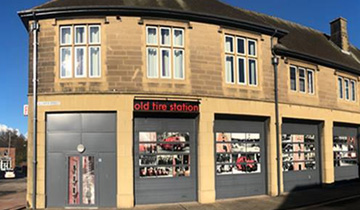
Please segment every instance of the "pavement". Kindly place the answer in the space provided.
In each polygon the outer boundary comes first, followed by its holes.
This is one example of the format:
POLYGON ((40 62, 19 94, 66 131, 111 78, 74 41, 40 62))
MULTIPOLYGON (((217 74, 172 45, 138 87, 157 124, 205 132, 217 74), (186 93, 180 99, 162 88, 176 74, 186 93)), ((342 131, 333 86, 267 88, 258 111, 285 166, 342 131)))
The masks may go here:
MULTIPOLYGON (((131 209, 134 210, 211 210, 274 210, 272 209, 310 210, 321 209, 319 210, 334 209, 360 209, 360 180, 353 180, 351 181, 343 182, 329 185, 317 186, 313 186, 306 189, 297 189, 277 197, 272 197, 264 195, 234 199, 218 200, 217 202, 210 204, 200 204, 195 202, 187 203, 170 204, 144 205, 140 205, 131 209)), ((4 180, 0 180, 0 210, 12 210, 23 209, 25 208, 26 186, 26 179, 4 180)))
POLYGON ((22 178, 20 179, 0 179, 0 210, 13 210, 24 209, 26 205, 26 178, 22 178))

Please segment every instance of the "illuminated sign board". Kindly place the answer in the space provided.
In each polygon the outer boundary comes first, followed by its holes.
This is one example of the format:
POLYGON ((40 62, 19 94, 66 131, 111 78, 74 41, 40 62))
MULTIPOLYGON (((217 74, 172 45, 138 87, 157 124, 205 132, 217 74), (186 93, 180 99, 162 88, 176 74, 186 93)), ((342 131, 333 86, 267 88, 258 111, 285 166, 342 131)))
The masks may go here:
POLYGON ((199 102, 179 101, 174 101, 146 100, 134 100, 134 108, 133 106, 134 111, 145 112, 175 112, 194 113, 199 113, 199 102))

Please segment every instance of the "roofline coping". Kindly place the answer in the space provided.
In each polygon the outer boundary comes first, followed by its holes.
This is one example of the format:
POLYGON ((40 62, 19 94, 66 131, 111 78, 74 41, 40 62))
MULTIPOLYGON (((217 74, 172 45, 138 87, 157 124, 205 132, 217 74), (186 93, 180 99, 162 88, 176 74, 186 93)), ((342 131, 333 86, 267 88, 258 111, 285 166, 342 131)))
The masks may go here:
POLYGON ((18 14, 26 28, 28 28, 28 21, 33 20, 37 17, 40 19, 45 19, 51 17, 61 17, 74 15, 76 16, 80 16, 85 14, 89 15, 94 14, 99 15, 99 13, 104 14, 109 14, 130 16, 132 14, 138 14, 139 17, 146 16, 158 16, 160 17, 164 15, 170 16, 177 17, 176 19, 180 19, 184 17, 183 19, 194 19, 200 22, 205 22, 216 23, 219 25, 226 25, 235 26, 264 33, 264 34, 273 35, 277 37, 282 37, 289 33, 288 31, 278 28, 276 28, 255 23, 248 21, 236 19, 218 15, 213 15, 205 13, 184 11, 178 10, 147 7, 116 6, 110 6, 82 6, 60 7, 40 9, 32 9, 19 11, 18 14))
POLYGON ((307 61, 332 68, 339 70, 341 70, 352 73, 358 75, 360 75, 360 69, 356 69, 333 62, 330 60, 325 59, 315 56, 304 53, 303 53, 285 48, 278 44, 274 46, 274 49, 277 55, 287 56, 307 61))

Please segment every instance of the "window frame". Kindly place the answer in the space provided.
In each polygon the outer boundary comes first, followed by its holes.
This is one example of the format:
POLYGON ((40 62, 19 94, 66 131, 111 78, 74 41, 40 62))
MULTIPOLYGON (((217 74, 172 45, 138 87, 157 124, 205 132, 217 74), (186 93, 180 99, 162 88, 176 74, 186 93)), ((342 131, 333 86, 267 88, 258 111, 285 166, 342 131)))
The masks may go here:
POLYGON ((75 25, 74 28, 74 45, 87 45, 87 40, 88 42, 87 37, 87 26, 85 25, 75 25), (76 40, 76 32, 77 28, 84 28, 84 34, 85 32, 84 37, 84 42, 82 43, 77 43, 76 40))
POLYGON ((88 49, 89 49, 88 51, 89 55, 88 53, 89 58, 88 61, 89 65, 88 69, 89 73, 89 78, 101 78, 102 74, 102 58, 101 54, 102 50, 101 51, 101 46, 89 46, 88 49), (92 48, 99 48, 99 63, 100 61, 99 66, 99 76, 93 76, 91 75, 90 66, 91 66, 90 63, 90 59, 91 61, 90 56, 91 51, 90 49, 92 48))
POLYGON ((74 63, 73 61, 74 68, 73 66, 74 74, 75 78, 85 78, 87 75, 87 47, 85 46, 74 46, 74 63), (77 49, 79 49, 79 48, 84 50, 84 55, 83 53, 84 59, 86 61, 83 61, 84 63, 83 75, 79 75, 77 74, 76 63, 77 53, 77 49))
POLYGON ((346 97, 344 97, 346 101, 350 101, 350 83, 349 79, 345 78, 344 79, 344 96, 346 97))
POLYGON ((158 27, 152 26, 146 26, 146 45, 156 46, 159 45, 159 38, 158 27), (155 29, 156 31, 156 43, 149 43, 149 39, 148 38, 149 36, 148 29, 155 29))
POLYGON ((100 25, 90 24, 88 26, 88 35, 89 33, 88 37, 89 41, 88 39, 88 45, 100 45, 101 43, 101 29, 100 25), (91 33, 90 35, 91 28, 99 28, 99 42, 93 42, 93 43, 89 40, 91 40, 91 33))
POLYGON ((247 48, 248 50, 247 55, 250 57, 257 57, 257 40, 253 39, 247 38, 247 48), (250 54, 250 47, 249 49, 250 45, 249 42, 254 42, 255 46, 254 45, 255 54, 253 55, 250 54))
POLYGON ((236 79, 235 76, 236 78, 235 73, 235 56, 233 55, 225 55, 225 79, 227 84, 235 84, 236 79), (226 71, 227 65, 226 66, 227 58, 227 57, 231 57, 233 58, 232 61, 233 59, 232 66, 233 78, 233 82, 229 82, 227 81, 227 77, 228 71, 226 71))
POLYGON ((185 47, 185 30, 181 28, 173 27, 171 31, 172 31, 172 35, 171 36, 172 42, 170 42, 170 47, 171 45, 172 43, 172 46, 176 48, 180 48, 184 49, 185 47), (175 37, 175 31, 182 31, 182 45, 177 45, 175 44, 175 40, 174 35, 175 37))
POLYGON ((159 27, 159 32, 160 30, 159 37, 159 43, 160 47, 171 47, 173 41, 172 38, 172 32, 171 27, 165 27, 161 26, 163 27, 159 27), (169 31, 169 43, 167 44, 162 44, 162 36, 161 31, 164 29, 169 31))
POLYGON ((306 73, 307 85, 307 93, 311 95, 314 95, 315 93, 315 71, 311 69, 306 69, 306 73), (312 75, 312 79, 311 83, 312 82, 311 86, 312 88, 312 92, 310 92, 310 86, 309 77, 309 73, 310 71, 312 75))
POLYGON ((70 46, 61 46, 59 49, 59 56, 60 58, 59 63, 60 77, 61 79, 65 79, 72 78, 73 76, 73 55, 72 48, 74 47, 70 46), (71 69, 70 68, 70 72, 69 76, 62 76, 62 57, 63 59, 62 54, 63 56, 62 51, 62 49, 67 49, 65 48, 70 49, 70 58, 71 58, 70 60, 71 64, 69 65, 71 69))
POLYGON ((224 39, 225 45, 225 53, 229 53, 234 54, 235 53, 234 50, 234 37, 236 36, 226 35, 225 36, 225 41, 224 39), (226 39, 228 38, 232 38, 232 47, 229 48, 232 48, 232 51, 227 51, 226 47, 227 43, 226 41, 228 41, 226 39))
POLYGON ((71 26, 65 25, 64 26, 60 26, 60 38, 59 36, 60 40, 60 46, 68 46, 73 44, 73 31, 72 27, 73 28, 71 24, 71 26), (71 38, 70 39, 70 43, 62 43, 63 39, 62 41, 62 29, 66 28, 64 29, 69 28, 70 28, 70 34, 71 38))
POLYGON ((258 85, 258 66, 257 59, 253 58, 249 58, 247 59, 248 63, 248 68, 249 72, 248 85, 250 86, 257 87, 258 85), (255 62, 255 80, 256 84, 254 85, 255 84, 250 84, 250 60, 254 60, 255 62))
POLYGON ((242 56, 244 56, 245 58, 246 54, 247 45, 246 42, 246 38, 236 36, 236 45, 235 43, 236 47, 236 54, 242 56), (239 53, 238 44, 238 40, 240 40, 238 39, 243 40, 244 44, 244 53, 239 53))
POLYGON ((305 93, 303 94, 307 93, 307 87, 306 89, 307 84, 306 77, 307 73, 306 69, 302 67, 298 67, 298 72, 299 88, 299 92, 301 93, 305 93), (304 81, 304 89, 302 92, 300 82, 301 79, 305 80, 304 81), (304 75, 302 78, 300 75, 300 71, 304 71, 304 75))
POLYGON ((340 76, 339 75, 337 80, 338 86, 338 92, 339 96, 337 96, 341 99, 344 99, 344 83, 343 85, 344 81, 344 78, 340 76))
POLYGON ((356 98, 357 92, 357 84, 355 80, 350 80, 351 92, 351 101, 356 102, 357 96, 356 98))
POLYGON ((297 83, 298 77, 297 73, 298 71, 298 67, 294 65, 290 65, 289 70, 290 85, 288 86, 290 86, 290 90, 294 92, 298 92, 298 87, 297 87, 298 85, 298 81, 297 83), (292 67, 295 71, 295 79, 294 77, 295 83, 295 90, 292 89, 291 84, 291 71, 292 67))
POLYGON ((237 79, 237 83, 241 85, 246 85, 247 83, 247 61, 246 63, 247 59, 246 58, 241 56, 237 56, 236 58, 238 59, 236 59, 237 65, 237 71, 238 75, 237 79), (239 66, 239 60, 242 59, 244 64, 243 67, 244 67, 243 72, 244 70, 244 82, 240 82, 240 78, 239 74, 240 70, 239 68, 240 64, 239 66))
POLYGON ((172 77, 172 61, 171 57, 172 52, 171 48, 164 48, 160 47, 160 54, 159 52, 160 58, 159 57, 160 61, 160 78, 163 79, 171 79, 172 77), (163 76, 163 59, 162 52, 164 51, 168 51, 169 58, 169 62, 168 66, 169 70, 169 76, 163 76))
POLYGON ((151 78, 151 79, 155 78, 159 78, 159 56, 158 58, 159 54, 159 48, 150 46, 151 47, 146 47, 146 55, 147 63, 146 61, 147 65, 146 63, 147 67, 147 78, 151 78), (155 58, 156 62, 156 76, 149 76, 149 70, 148 72, 149 67, 148 63, 149 59, 148 61, 149 53, 149 49, 155 49, 157 53, 156 52, 157 58, 156 60, 155 58))
POLYGON ((181 80, 185 80, 186 76, 185 75, 185 50, 183 49, 174 49, 172 50, 173 56, 173 61, 172 64, 173 62, 174 77, 173 75, 174 79, 181 80), (176 76, 175 71, 175 51, 182 51, 183 56, 182 65, 183 69, 182 67, 183 77, 181 78, 176 76))

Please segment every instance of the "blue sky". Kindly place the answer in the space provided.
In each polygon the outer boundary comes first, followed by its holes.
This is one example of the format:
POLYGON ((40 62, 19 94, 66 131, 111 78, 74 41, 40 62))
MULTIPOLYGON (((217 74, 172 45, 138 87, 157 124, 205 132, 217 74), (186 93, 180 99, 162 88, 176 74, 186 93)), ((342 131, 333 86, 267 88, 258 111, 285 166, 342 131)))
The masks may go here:
MULTIPOLYGON (((28 34, 17 15, 17 11, 29 8, 48 1, 46 0, 7 0, 2 2, 0 9, 0 22, 2 26, 0 37, 0 44, 1 48, 0 53, 0 130, 2 125, 17 129, 23 134, 27 133, 27 118, 22 115, 23 104, 27 104, 28 48, 28 34)), ((342 16, 348 20, 348 24, 349 38, 352 44, 360 48, 360 27, 359 23, 360 17, 360 3, 356 0, 349 0, 345 1, 335 0, 223 0, 227 3, 242 8, 259 12, 278 17, 308 26, 326 33, 330 32, 329 22, 337 17, 342 16)))

